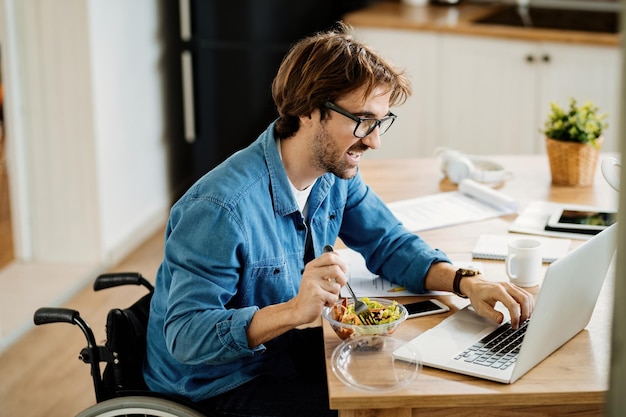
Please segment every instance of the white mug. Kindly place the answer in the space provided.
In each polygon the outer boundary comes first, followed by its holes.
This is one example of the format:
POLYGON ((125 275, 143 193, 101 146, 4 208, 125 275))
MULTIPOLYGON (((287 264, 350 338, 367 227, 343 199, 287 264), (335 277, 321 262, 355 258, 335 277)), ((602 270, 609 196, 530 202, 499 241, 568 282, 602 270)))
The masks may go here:
POLYGON ((534 239, 523 238, 513 240, 508 243, 508 254, 505 262, 506 272, 512 283, 521 287, 530 287, 538 285, 542 274, 542 242, 534 239))
POLYGON ((620 185, 620 180, 621 162, 615 158, 609 157, 602 160, 601 165, 601 171, 603 176, 609 185, 617 191, 619 191, 620 185))

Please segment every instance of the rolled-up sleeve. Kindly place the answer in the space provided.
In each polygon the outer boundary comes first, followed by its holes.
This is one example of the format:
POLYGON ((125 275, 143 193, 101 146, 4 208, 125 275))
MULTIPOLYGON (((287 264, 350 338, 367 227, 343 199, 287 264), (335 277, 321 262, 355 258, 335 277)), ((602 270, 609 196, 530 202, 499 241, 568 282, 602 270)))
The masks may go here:
POLYGON ((243 240, 235 237, 245 235, 226 210, 212 202, 204 201, 192 201, 179 212, 177 208, 171 215, 171 233, 165 244, 165 264, 171 281, 167 297, 164 328, 164 333, 168 350, 175 359, 186 364, 217 364, 228 363, 239 358, 252 356, 264 350, 264 346, 249 347, 246 332, 258 306, 228 308, 228 303, 237 292, 240 279, 238 270, 243 262, 237 254, 241 245, 246 246, 243 240), (206 238, 210 232, 211 239, 206 238))
POLYGON ((425 292, 424 282, 429 269, 432 264, 440 262, 451 262, 446 254, 440 250, 433 248, 421 238, 407 230, 372 189, 365 185, 359 175, 355 177, 350 185, 348 193, 348 202, 340 235, 344 242, 353 249, 361 253, 365 257, 368 269, 374 273, 417 293, 425 292))

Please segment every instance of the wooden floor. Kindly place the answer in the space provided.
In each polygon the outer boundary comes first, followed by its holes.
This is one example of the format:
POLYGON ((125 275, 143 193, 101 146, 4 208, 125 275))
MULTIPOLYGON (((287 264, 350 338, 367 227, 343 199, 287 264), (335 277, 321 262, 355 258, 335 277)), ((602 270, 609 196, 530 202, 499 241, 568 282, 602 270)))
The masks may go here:
MULTIPOLYGON (((77 358, 80 351, 87 343, 79 328, 69 324, 57 323, 35 327, 19 340, 4 351, 0 357, 0 417, 69 417, 95 403, 95 399, 89 367, 77 358)), ((89 287, 81 291, 64 306, 80 312, 82 317, 89 323, 99 342, 103 340, 106 315, 111 308, 128 306, 145 293, 143 287, 126 286, 101 291, 97 293, 89 287)), ((159 231, 125 260, 110 271, 139 271, 152 282, 161 260, 163 249, 163 232, 159 231)))

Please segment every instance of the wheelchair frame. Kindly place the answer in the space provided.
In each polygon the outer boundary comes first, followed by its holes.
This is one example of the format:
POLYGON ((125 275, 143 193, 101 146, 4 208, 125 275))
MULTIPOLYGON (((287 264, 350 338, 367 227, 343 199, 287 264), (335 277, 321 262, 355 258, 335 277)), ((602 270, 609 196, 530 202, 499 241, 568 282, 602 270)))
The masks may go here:
POLYGON ((139 367, 145 354, 145 329, 147 325, 149 303, 154 289, 151 283, 139 273, 133 272, 103 274, 97 277, 93 285, 94 291, 125 285, 142 285, 150 292, 126 309, 111 309, 107 317, 107 340, 104 345, 97 345, 93 331, 77 310, 65 308, 41 307, 34 314, 34 325, 42 325, 52 323, 68 323, 78 326, 86 338, 87 344, 80 352, 79 359, 90 366, 96 400, 96 404, 79 413, 76 417, 113 417, 131 415, 159 417, 211 417, 206 410, 201 412, 194 404, 182 399, 152 392, 147 389, 139 367), (139 346, 124 346, 123 351, 111 346, 111 339, 116 338, 120 343, 127 344, 131 342, 127 339, 129 334, 138 341, 139 346), (121 327, 116 319, 129 326, 122 337, 116 337, 116 332, 121 332, 121 327), (135 358, 125 357, 128 349, 136 349, 135 358), (126 363, 131 363, 137 369, 125 369, 126 363), (101 372, 100 363, 106 363, 105 369, 101 372), (139 317, 135 317, 139 308, 139 317))

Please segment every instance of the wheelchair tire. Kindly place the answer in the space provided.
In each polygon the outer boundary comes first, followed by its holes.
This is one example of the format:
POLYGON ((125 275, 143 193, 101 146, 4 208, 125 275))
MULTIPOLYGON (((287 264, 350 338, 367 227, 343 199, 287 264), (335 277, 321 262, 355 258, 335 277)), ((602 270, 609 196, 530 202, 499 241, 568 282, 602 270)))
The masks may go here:
POLYGON ((206 417, 206 415, 190 408, 172 401, 156 397, 144 396, 129 396, 115 398, 98 403, 79 413, 76 417, 112 417, 133 416, 156 417, 206 417))

